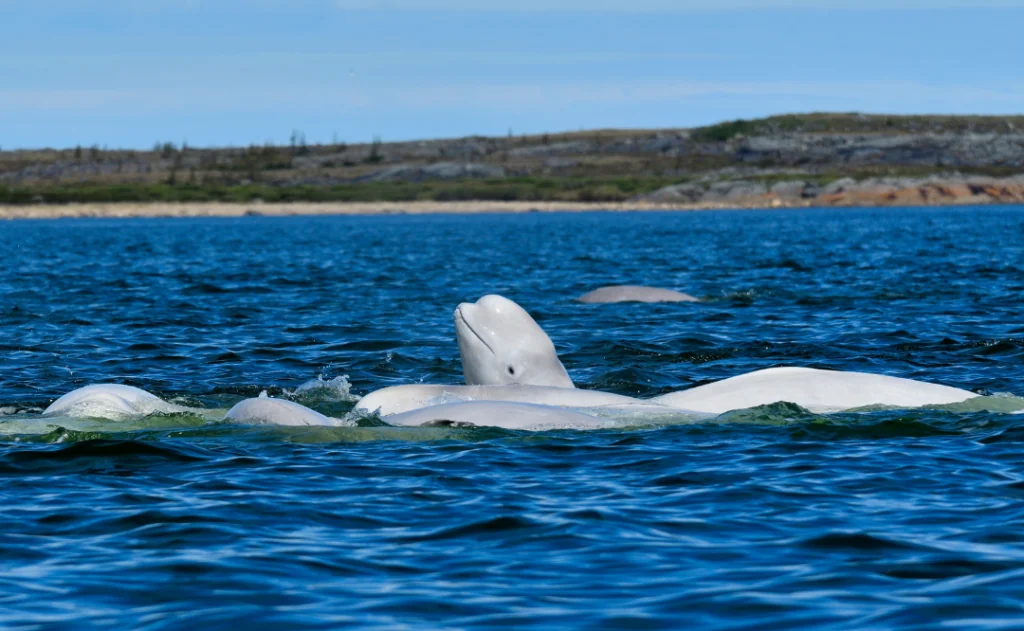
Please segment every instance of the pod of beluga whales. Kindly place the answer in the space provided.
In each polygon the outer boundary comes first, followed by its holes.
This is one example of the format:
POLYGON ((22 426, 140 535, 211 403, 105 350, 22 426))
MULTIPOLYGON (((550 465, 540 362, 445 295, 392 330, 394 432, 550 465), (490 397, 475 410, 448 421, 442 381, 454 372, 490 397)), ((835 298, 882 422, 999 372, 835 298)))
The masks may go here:
MULTIPOLYGON (((647 399, 576 388, 546 333, 522 307, 507 298, 491 294, 474 303, 462 303, 453 314, 466 385, 400 385, 377 390, 360 399, 352 413, 356 416, 378 415, 386 424, 401 427, 426 426, 481 426, 523 430, 596 429, 621 426, 630 421, 649 423, 670 419, 699 420, 712 418, 732 411, 785 402, 822 414, 869 408, 905 409, 960 403, 979 396, 969 391, 908 379, 873 374, 790 367, 760 370, 714 383, 647 399)), ((96 417, 114 420, 180 412, 203 413, 208 411, 175 405, 143 390, 125 385, 103 384, 83 387, 59 398, 44 411, 44 416, 96 417)), ((350 426, 354 421, 332 418, 292 401, 263 396, 239 402, 226 413, 225 420, 242 424, 297 426, 350 426)))

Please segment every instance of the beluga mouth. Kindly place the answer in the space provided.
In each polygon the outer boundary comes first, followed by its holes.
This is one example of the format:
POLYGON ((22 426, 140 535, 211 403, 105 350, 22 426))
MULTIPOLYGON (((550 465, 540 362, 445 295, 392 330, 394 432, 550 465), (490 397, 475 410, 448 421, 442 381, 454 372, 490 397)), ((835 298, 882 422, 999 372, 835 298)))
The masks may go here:
POLYGON ((496 356, 495 350, 491 346, 471 325, 463 312, 463 307, 467 305, 460 305, 455 312, 456 323, 461 322, 473 335, 482 344, 494 355, 496 356))

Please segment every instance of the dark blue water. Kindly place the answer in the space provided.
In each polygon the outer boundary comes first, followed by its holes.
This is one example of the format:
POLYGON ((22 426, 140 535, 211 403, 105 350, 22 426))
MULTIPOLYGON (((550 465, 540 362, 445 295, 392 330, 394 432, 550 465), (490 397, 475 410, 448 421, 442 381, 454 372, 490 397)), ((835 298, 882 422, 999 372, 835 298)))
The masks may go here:
POLYGON ((125 425, 58 426, 38 414, 50 401, 75 387, 96 382, 126 382, 187 404, 220 409, 265 389, 340 417, 352 407, 353 394, 408 382, 459 383, 462 374, 450 315, 457 303, 500 292, 528 308, 552 337, 571 375, 580 386, 647 397, 770 366, 793 365, 883 373, 941 383, 992 395, 1024 394, 1024 208, 876 210, 285 219, 14 222, 0 225, 0 628, 236 628, 242 623, 292 628, 546 628, 897 629, 1024 627, 1024 416, 973 409, 893 411, 821 417, 784 404, 700 425, 579 432, 520 433, 491 429, 389 429, 369 421, 359 428, 286 429, 215 425, 185 414, 125 425), (684 305, 581 305, 571 298, 597 286, 625 282, 677 288, 708 300, 684 305), (290 395, 312 380, 325 386, 290 395))

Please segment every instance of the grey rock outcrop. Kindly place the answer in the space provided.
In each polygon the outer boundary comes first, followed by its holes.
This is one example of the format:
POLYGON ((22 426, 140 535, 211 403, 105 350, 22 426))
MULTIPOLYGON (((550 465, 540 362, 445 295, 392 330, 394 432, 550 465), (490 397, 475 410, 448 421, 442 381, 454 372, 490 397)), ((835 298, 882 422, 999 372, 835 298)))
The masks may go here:
POLYGON ((740 180, 736 181, 727 181, 714 183, 709 188, 705 196, 703 201, 722 202, 764 195, 768 192, 766 184, 758 181, 749 181, 740 180))
POLYGON ((1024 133, 990 134, 967 134, 850 135, 846 134, 796 134, 743 138, 736 148, 735 159, 748 163, 769 162, 786 165, 890 165, 945 166, 957 168, 1004 167, 1024 167, 1024 133))
POLYGON ((639 200, 657 203, 695 203, 701 201, 707 189, 702 185, 694 183, 683 183, 662 188, 637 199, 639 200))
POLYGON ((587 141, 572 141, 570 142, 562 142, 515 148, 508 151, 508 155, 515 158, 560 156, 569 155, 580 155, 595 152, 596 147, 596 143, 587 141))
POLYGON ((783 181, 773 185, 770 191, 774 196, 783 199, 802 199, 807 188, 807 184, 802 181, 783 181))
POLYGON ((357 179, 358 182, 376 182, 395 181, 418 182, 429 180, 480 179, 505 178, 505 170, 501 167, 486 164, 441 162, 433 164, 420 166, 402 165, 386 168, 357 179))

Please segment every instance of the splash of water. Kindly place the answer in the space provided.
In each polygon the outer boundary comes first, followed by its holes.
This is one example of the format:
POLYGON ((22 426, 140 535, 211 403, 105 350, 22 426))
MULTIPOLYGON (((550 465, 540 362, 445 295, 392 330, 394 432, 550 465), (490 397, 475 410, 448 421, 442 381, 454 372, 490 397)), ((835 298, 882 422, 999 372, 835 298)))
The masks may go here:
POLYGON ((361 398, 351 392, 351 386, 346 375, 325 379, 323 373, 316 378, 300 385, 293 390, 283 390, 283 395, 288 398, 304 405, 311 407, 319 403, 355 403, 361 398))

